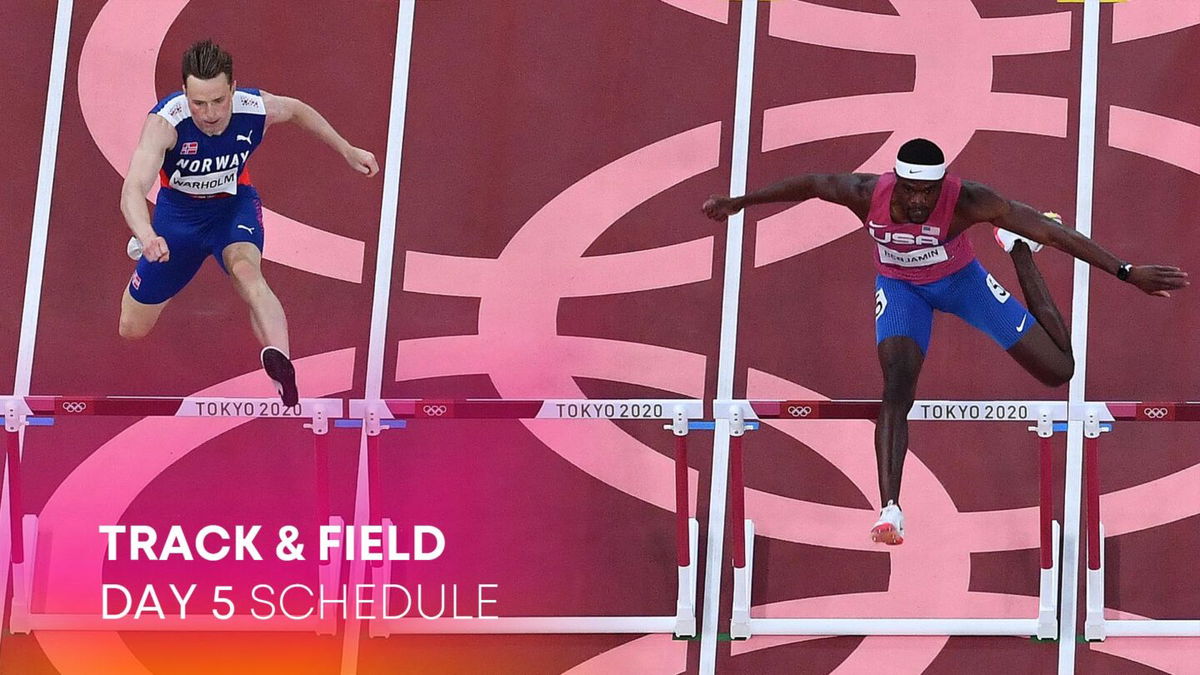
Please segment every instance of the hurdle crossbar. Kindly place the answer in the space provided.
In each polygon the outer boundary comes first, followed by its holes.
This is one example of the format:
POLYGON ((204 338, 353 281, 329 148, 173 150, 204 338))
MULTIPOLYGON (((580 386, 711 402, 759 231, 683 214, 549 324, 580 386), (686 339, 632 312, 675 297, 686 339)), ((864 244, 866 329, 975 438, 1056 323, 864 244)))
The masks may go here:
MULTIPOLYGON (((361 419, 367 431, 368 490, 370 521, 391 524, 382 515, 378 501, 381 461, 379 438, 389 419, 422 420, 532 420, 536 419, 607 420, 667 420, 675 438, 676 552, 678 575, 676 613, 670 616, 499 617, 467 621, 454 619, 369 618, 369 635, 377 638, 402 633, 442 634, 593 633, 647 634, 669 633, 679 637, 695 637, 696 629, 698 521, 689 515, 687 435, 703 414, 703 402, 696 399, 394 399, 367 400, 357 399, 349 401, 350 417, 361 419)), ((372 584, 384 589, 391 582, 392 568, 388 562, 370 568, 372 584)))
MULTIPOLYGON (((909 421, 1038 421, 1045 412, 1052 422, 1087 421, 1094 413, 1094 419, 1101 423, 1119 421, 1200 421, 1200 402, 1155 402, 1151 401, 1093 402, 1071 405, 1065 401, 1027 400, 984 401, 980 400, 916 400, 908 416, 909 421)), ((741 408, 744 419, 877 419, 882 405, 880 400, 718 400, 713 402, 714 418, 730 420, 730 409, 735 406, 741 408)))
MULTIPOLYGON (((20 431, 31 419, 88 416, 224 418, 252 419, 265 418, 308 420, 303 426, 313 432, 318 521, 341 527, 342 519, 329 516, 328 475, 328 441, 329 421, 344 416, 344 400, 333 398, 302 399, 297 406, 286 407, 277 398, 228 397, 81 396, 0 396, 0 407, 5 413, 6 459, 9 471, 13 590, 10 630, 14 633, 63 630, 78 631, 115 630, 130 631, 315 632, 322 635, 334 635, 337 616, 294 619, 263 620, 247 615, 236 615, 223 620, 213 616, 195 616, 187 618, 106 618, 94 613, 34 613, 32 604, 39 523, 37 514, 24 514, 21 499, 21 446, 20 431)), ((341 560, 336 558, 318 565, 318 582, 333 595, 340 580, 341 560)))
MULTIPOLYGON (((916 401, 908 420, 947 421, 1008 421, 1037 422, 1029 430, 1039 433, 1040 514, 1039 612, 1034 618, 756 618, 751 616, 754 555, 754 522, 745 516, 743 460, 743 439, 751 420, 869 420, 877 418, 883 403, 877 400, 718 400, 713 403, 714 418, 730 420, 730 513, 734 528, 732 557, 734 586, 730 633, 733 638, 744 639, 756 634, 833 636, 842 635, 954 635, 1033 636, 1044 639, 1058 637, 1057 607, 1060 560, 1060 524, 1052 520, 1051 445, 1054 423, 1087 413, 1112 422, 1114 413, 1106 409, 1073 410, 1062 401, 974 401, 936 400, 916 401)), ((1131 409, 1119 413, 1133 415, 1138 411, 1131 409)))

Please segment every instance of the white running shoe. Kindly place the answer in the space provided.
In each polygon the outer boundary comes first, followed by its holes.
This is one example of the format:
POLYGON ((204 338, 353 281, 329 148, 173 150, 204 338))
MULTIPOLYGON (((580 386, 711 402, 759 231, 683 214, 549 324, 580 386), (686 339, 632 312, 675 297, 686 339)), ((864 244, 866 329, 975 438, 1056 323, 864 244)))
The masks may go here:
POLYGON ((1005 252, 1011 252, 1014 246, 1018 241, 1025 242, 1029 247, 1031 251, 1035 253, 1043 248, 1042 244, 998 227, 994 227, 995 239, 1005 252))
POLYGON ((899 506, 892 500, 881 511, 880 518, 871 529, 871 538, 873 542, 889 545, 898 545, 904 542, 904 516, 899 506))
MULTIPOLYGON (((1029 247, 1031 251, 1036 253, 1043 248, 1043 244, 1038 243, 1027 238, 994 226, 994 232, 996 240, 1005 252, 1011 252, 1013 247, 1017 241, 1024 241, 1029 247)), ((1053 212, 1043 212, 1043 216, 1062 224, 1062 218, 1060 214, 1053 212)))

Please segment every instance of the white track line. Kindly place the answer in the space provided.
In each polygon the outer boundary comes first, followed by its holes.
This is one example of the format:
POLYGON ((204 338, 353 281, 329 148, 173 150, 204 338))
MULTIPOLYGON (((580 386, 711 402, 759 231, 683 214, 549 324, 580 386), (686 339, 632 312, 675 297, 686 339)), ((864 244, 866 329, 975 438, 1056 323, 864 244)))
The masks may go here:
MULTIPOLYGON (((43 133, 25 289, 13 395, 24 396, 29 395, 40 303, 58 145, 73 5, 73 0, 58 0, 43 133)), ((11 560, 11 535, 9 518, 2 517, 0 527, 0 599, 7 598, 9 569, 11 560)), ((7 514, 10 509, 6 466, 0 506, 0 513, 7 514)), ((24 434, 22 430, 22 455, 24 434)))
MULTIPOLYGON (((366 371, 365 399, 379 399, 381 393, 393 264, 399 186, 410 67, 415 0, 400 0, 399 4, 386 157, 375 276, 375 282, 366 371)), ((360 438, 360 449, 356 488, 354 524, 360 526, 369 524, 369 500, 366 449, 366 429, 364 425, 360 438)), ((354 618, 345 623, 340 671, 341 675, 354 675, 357 671, 363 621, 354 618)), ((349 584, 353 587, 365 582, 365 564, 359 560, 351 564, 349 584)))
MULTIPOLYGON (((721 583, 724 570, 723 557, 729 465, 729 425, 727 420, 718 420, 714 440, 708 525, 699 670, 700 675, 712 675, 715 671, 721 583)), ((741 2, 741 15, 730 186, 730 196, 745 193, 749 146, 752 86, 757 20, 757 2, 741 2)), ((744 213, 740 212, 728 218, 717 385, 717 399, 733 398, 733 388, 742 259, 743 255, 744 213)))
MULTIPOLYGON (((1068 428, 1067 449, 1065 473, 1061 595, 1058 673, 1068 675, 1075 673, 1080 553, 1080 526, 1083 438, 1082 422, 1071 421, 1068 428)), ((1080 118, 1078 148, 1076 215, 1076 230, 1090 237, 1092 220, 1097 80, 1100 0, 1085 0, 1083 23, 1080 118)), ((1090 266, 1078 259, 1074 264, 1072 315, 1072 345, 1076 363, 1074 375, 1069 384, 1069 401, 1073 406, 1084 402, 1087 360, 1087 339, 1090 266)))

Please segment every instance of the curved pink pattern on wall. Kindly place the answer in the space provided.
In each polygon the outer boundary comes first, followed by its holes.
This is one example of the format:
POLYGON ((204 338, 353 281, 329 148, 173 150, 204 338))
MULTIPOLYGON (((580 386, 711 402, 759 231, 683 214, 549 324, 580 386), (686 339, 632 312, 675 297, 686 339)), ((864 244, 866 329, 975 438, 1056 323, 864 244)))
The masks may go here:
MULTIPOLYGON (((79 62, 78 88, 82 114, 99 150, 120 175, 125 175, 147 113, 160 96, 155 92, 155 70, 162 39, 189 0, 165 0, 149 3, 132 0, 110 0, 100 11, 85 40, 79 62)), ((360 241, 314 228, 267 209, 263 209, 264 224, 271 232, 264 251, 266 259, 291 267, 327 277, 358 283, 362 281, 365 244, 360 241)))
POLYGON ((1113 42, 1118 43, 1166 33, 1200 24, 1200 4, 1192 0, 1155 0, 1155 2, 1132 2, 1115 5, 1113 11, 1113 42))
MULTIPOLYGON (((514 236, 497 259, 489 260, 411 252, 406 256, 404 291, 481 297, 477 335, 406 340, 398 343, 397 381, 452 374, 486 373, 502 397, 584 397, 574 378, 581 376, 642 385, 691 397, 704 394, 705 356, 657 346, 605 339, 559 336, 556 328, 561 297, 631 292, 709 280, 712 273, 712 237, 644 251, 583 258, 583 254, 613 223, 639 205, 672 186, 718 166, 721 124, 713 123, 661 140, 616 160, 572 184, 533 215, 514 236)), ((671 510, 674 502, 671 460, 629 436, 614 423, 586 422, 587 435, 572 423, 530 420, 524 424, 552 450, 597 479, 656 506, 671 510)), ((693 505, 698 473, 690 471, 693 505)))
MULTIPOLYGON (((1006 131, 1065 137, 1068 115, 1066 99, 992 91, 994 56, 1062 51, 1070 48, 1071 17, 1069 12, 1023 17, 983 19, 969 0, 933 4, 919 0, 893 0, 899 16, 878 15, 819 6, 793 0, 771 2, 770 35, 820 46, 912 55, 916 57, 916 75, 912 91, 869 94, 783 106, 764 111, 762 148, 763 152, 808 142, 891 130, 892 134, 884 144, 855 170, 876 173, 888 171, 901 142, 921 135, 937 140, 951 160, 961 152, 977 130, 1006 131)), ((814 249, 862 227, 846 209, 814 201, 797 205, 758 222, 754 266, 759 267, 814 249)))
MULTIPOLYGON (((51 533, 44 552, 39 552, 40 567, 34 597, 45 597, 37 611, 66 613, 77 612, 99 612, 105 554, 103 538, 97 535, 99 525, 118 524, 129 505, 162 472, 207 441, 251 420, 222 418, 146 418, 128 427, 99 448, 73 470, 49 498, 39 518, 42 531, 51 533)), ((96 633, 56 633, 52 631, 35 633, 47 656, 63 675, 90 675, 97 664, 137 663, 115 632, 112 639, 96 640, 96 633)), ((298 383, 302 390, 323 396, 348 390, 352 385, 355 349, 349 348, 296 360, 298 383)), ((196 392, 194 396, 275 396, 274 386, 257 370, 196 392)), ((111 672, 144 673, 144 669, 131 667, 111 672)))
POLYGON ((1110 106, 1109 144, 1113 147, 1144 155, 1184 169, 1192 173, 1200 174, 1200 126, 1138 110, 1115 106, 1110 106))

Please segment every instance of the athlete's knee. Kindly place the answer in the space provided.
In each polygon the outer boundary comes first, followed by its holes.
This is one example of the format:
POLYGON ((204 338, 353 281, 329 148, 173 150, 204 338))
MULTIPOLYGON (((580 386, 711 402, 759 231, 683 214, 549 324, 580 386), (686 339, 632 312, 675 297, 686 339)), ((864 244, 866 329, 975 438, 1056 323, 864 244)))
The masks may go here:
POLYGON ((236 258, 230 262, 228 271, 235 284, 244 289, 251 289, 263 282, 263 277, 259 265, 246 258, 236 258))
POLYGON ((882 396, 883 403, 888 406, 902 408, 907 412, 912 406, 915 399, 916 379, 916 374, 910 370, 901 368, 890 368, 885 370, 884 377, 884 386, 882 396))
POLYGON ((153 327, 152 323, 134 321, 130 317, 123 316, 120 318, 118 331, 120 336, 127 340, 137 340, 146 337, 150 332, 153 327))
POLYGON ((1049 368, 1043 372, 1039 379, 1043 384, 1052 387, 1062 386, 1070 381, 1074 375, 1075 363, 1073 355, 1066 353, 1049 368))

